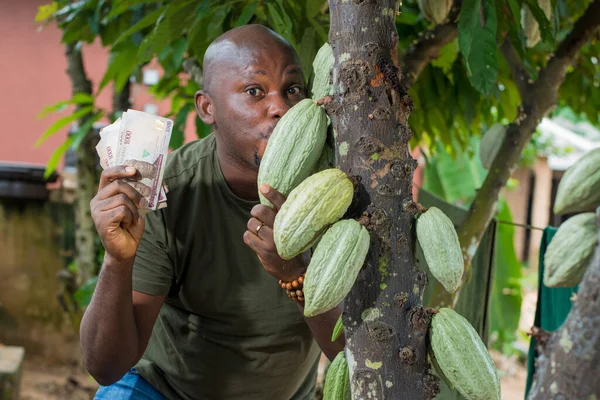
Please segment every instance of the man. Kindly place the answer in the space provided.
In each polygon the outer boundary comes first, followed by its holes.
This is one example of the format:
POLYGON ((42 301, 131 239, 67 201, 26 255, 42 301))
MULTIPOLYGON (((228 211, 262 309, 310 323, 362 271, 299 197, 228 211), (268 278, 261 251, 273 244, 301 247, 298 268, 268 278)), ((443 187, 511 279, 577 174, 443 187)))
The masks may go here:
POLYGON ((310 319, 302 317, 302 302, 289 298, 277 281, 296 282, 306 269, 307 259, 303 255, 289 261, 280 260, 274 245, 272 227, 277 210, 285 200, 282 195, 265 185, 259 189, 276 207, 276 211, 258 203, 257 171, 272 129, 289 108, 305 97, 304 81, 298 56, 288 42, 263 26, 247 25, 225 33, 211 44, 204 57, 204 88, 196 94, 196 109, 203 122, 213 126, 213 135, 186 145, 169 155, 164 179, 169 188, 167 208, 140 217, 138 211, 142 198, 131 186, 120 179, 134 176, 135 170, 120 166, 104 170, 98 193, 91 203, 92 215, 106 252, 95 293, 82 321, 81 340, 87 369, 101 385, 96 398, 117 399, 184 399, 307 400, 312 398, 321 349, 331 360, 343 347, 343 337, 331 344, 331 332, 340 313, 340 308, 310 319))

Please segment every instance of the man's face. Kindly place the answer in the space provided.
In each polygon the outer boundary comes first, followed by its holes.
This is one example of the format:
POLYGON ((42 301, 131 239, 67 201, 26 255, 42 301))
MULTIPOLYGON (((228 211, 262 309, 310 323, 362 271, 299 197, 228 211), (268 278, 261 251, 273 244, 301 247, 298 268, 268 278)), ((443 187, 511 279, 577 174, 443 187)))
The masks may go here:
POLYGON ((289 108, 306 97, 303 77, 300 63, 291 51, 282 49, 281 46, 273 46, 268 50, 262 49, 231 49, 236 53, 228 58, 228 63, 220 68, 211 88, 211 96, 216 130, 226 148, 226 153, 257 171, 268 140, 276 124, 289 108))

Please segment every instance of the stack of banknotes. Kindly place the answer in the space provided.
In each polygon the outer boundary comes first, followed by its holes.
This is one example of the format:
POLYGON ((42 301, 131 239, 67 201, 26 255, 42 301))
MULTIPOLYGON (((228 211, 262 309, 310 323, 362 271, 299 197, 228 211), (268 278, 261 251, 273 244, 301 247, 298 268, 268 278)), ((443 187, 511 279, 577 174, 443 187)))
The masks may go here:
POLYGON ((173 124, 172 120, 136 110, 129 109, 118 119, 113 123, 100 131, 100 141, 96 147, 100 160, 101 167, 104 169, 118 165, 128 165, 136 168, 136 175, 126 181, 142 195, 146 200, 140 210, 142 214, 165 207, 167 203, 167 188, 163 181, 163 176, 173 124))

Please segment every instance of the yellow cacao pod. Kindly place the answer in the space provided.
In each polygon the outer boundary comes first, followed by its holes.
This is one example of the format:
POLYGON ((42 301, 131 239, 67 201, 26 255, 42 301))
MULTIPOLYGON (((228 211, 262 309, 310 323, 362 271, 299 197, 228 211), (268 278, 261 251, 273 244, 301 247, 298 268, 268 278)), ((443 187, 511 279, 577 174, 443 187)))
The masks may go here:
POLYGON ((433 316, 430 331, 430 338, 431 348, 436 360, 434 367, 442 369, 440 375, 444 376, 451 384, 457 390, 468 400, 501 400, 501 394, 500 379, 495 365, 485 345, 476 331, 464 317, 449 308, 442 308, 433 316))
POLYGON ((573 287, 580 283, 590 263, 598 241, 598 229, 596 223, 596 214, 591 212, 576 215, 561 224, 549 245, 544 256, 544 284, 548 287, 573 287))
MULTIPOLYGON (((268 184, 287 197, 291 190, 295 187, 312 173, 321 154, 327 137, 327 116, 322 107, 318 106, 310 99, 304 99, 289 109, 277 124, 268 142, 260 164, 257 182, 259 187, 263 184, 268 184)), ((273 207, 269 201, 259 191, 260 203, 273 207)))
MULTIPOLYGON (((541 39, 539 24, 528 6, 524 5, 521 12, 521 21, 526 39, 526 46, 530 48, 534 47, 541 39)), ((547 19, 551 21, 552 15, 552 9, 551 0, 538 0, 538 5, 543 11, 547 19)))
POLYGON ((457 289, 461 282, 464 269, 464 264, 463 257, 456 231, 452 222, 441 210, 435 207, 430 207, 427 211, 418 217, 416 227, 417 239, 423 251, 424 256, 431 273, 444 287, 448 292, 453 293, 457 289))
POLYGON ((317 100, 321 99, 323 97, 333 94, 333 89, 332 72, 334 64, 334 58, 333 51, 329 43, 325 42, 323 46, 318 51, 313 62, 313 71, 310 82, 310 95, 312 99, 317 100))
POLYGON ((287 260, 299 255, 310 247, 322 234, 328 227, 343 216, 352 202, 354 191, 353 184, 345 173, 339 169, 331 168, 317 173, 307 178, 291 191, 287 199, 275 217, 273 231, 275 244, 280 257, 287 260))
POLYGON ((453 0, 418 0, 418 4, 420 9, 424 16, 427 20, 436 24, 439 24, 445 21, 452 7, 453 0))
POLYGON ((588 152, 567 169, 560 181, 558 186, 554 209, 554 214, 562 214, 591 211, 595 211, 596 207, 600 206, 600 147, 588 152))
POLYGON ((317 245, 306 272, 304 283, 304 294, 305 300, 304 315, 308 317, 319 315, 338 306, 351 289, 368 253, 370 242, 370 236, 367 230, 358 221, 351 219, 336 221, 323 235, 317 245))
POLYGON ((323 400, 351 400, 351 393, 349 375, 349 369, 346 361, 344 351, 337 353, 337 355, 330 365, 327 371, 323 393, 323 400))
POLYGON ((480 142, 480 151, 479 153, 481 162, 484 168, 489 169, 501 146, 506 135, 507 127, 500 124, 494 124, 483 135, 480 142))

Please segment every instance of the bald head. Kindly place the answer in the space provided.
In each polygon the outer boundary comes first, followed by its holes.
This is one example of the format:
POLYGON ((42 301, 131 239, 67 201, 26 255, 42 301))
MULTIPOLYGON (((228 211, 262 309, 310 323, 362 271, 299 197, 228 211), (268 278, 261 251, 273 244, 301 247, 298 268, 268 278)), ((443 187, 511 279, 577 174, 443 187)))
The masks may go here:
POLYGON ((203 64, 203 90, 210 93, 213 86, 215 78, 219 71, 237 61, 251 57, 256 57, 263 52, 272 54, 278 52, 287 52, 300 62, 294 49, 289 42, 279 35, 265 26, 256 24, 244 25, 225 32, 211 43, 205 52, 203 64))

